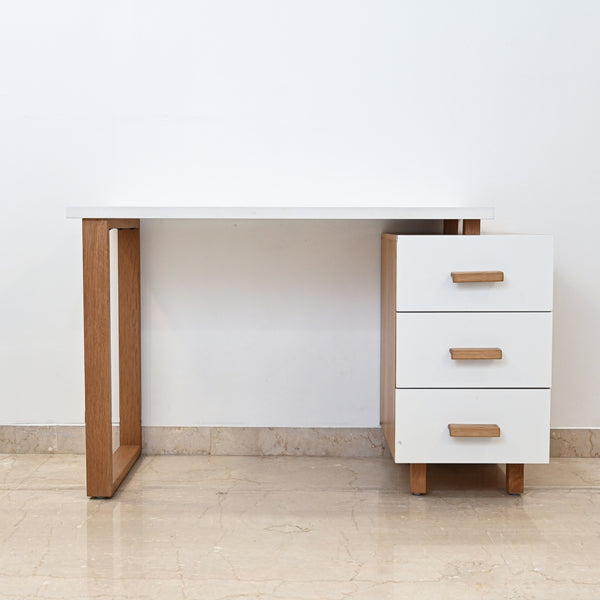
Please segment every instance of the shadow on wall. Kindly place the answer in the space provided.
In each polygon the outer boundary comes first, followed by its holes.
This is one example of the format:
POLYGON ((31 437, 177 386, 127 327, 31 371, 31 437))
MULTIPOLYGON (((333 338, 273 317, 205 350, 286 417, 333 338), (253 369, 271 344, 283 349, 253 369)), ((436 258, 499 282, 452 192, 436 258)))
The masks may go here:
MULTIPOLYGON (((174 221, 155 223, 148 221, 142 227, 142 299, 144 418, 145 425, 223 425, 315 427, 327 426, 372 427, 379 425, 380 232, 400 229, 391 222, 315 221, 174 221)), ((419 231, 433 224, 415 223, 411 229, 419 231)))

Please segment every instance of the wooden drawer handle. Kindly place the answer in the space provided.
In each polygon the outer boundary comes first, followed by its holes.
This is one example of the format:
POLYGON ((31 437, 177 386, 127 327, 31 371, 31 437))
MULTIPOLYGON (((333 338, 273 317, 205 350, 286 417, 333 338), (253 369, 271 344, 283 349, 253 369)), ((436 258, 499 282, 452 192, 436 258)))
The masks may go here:
POLYGON ((451 437, 475 437, 479 438, 484 437, 500 437, 500 427, 495 424, 449 424, 448 426, 449 432, 451 437))
POLYGON ((504 281, 504 273, 501 271, 473 271, 471 272, 452 272, 451 274, 453 283, 487 282, 500 282, 504 281))
POLYGON ((450 348, 449 350, 452 360, 487 360, 502 359, 502 350, 499 348, 450 348))

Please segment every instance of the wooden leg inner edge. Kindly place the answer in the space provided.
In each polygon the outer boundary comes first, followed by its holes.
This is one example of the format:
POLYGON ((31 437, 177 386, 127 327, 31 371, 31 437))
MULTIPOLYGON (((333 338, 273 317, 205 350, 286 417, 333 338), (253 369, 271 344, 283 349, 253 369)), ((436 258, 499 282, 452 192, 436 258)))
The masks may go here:
POLYGON ((126 229, 118 231, 118 246, 119 250, 118 261, 119 342, 120 442, 122 446, 141 446, 141 333, 140 310, 140 254, 139 229, 126 229))

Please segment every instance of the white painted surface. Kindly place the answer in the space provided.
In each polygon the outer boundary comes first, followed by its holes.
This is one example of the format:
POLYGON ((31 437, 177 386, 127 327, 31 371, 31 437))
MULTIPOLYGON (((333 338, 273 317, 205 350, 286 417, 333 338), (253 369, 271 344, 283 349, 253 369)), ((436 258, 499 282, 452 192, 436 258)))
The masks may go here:
POLYGON ((553 300, 553 244, 551 236, 506 235, 400 236, 398 240, 397 297, 397 311, 551 311, 553 300), (451 276, 452 271, 504 271, 504 281, 484 283, 453 283, 451 276))
POLYGON ((102 206, 98 207, 67 207, 66 212, 67 218, 123 218, 156 219, 226 219, 243 220, 247 219, 288 220, 306 219, 311 220, 361 220, 432 219, 493 219, 494 209, 489 207, 455 207, 401 206, 379 207, 374 206, 352 207, 337 206, 333 207, 322 206, 312 207, 275 206, 271 207, 211 207, 207 206, 185 207, 174 207, 170 206, 156 207, 141 206, 137 207, 102 206))
POLYGON ((396 386, 404 388, 485 387, 491 388, 510 387, 551 387, 552 313, 397 313, 397 359, 396 386), (502 359, 488 360, 452 360, 448 348, 483 348, 501 348, 503 354, 502 359))
POLYGON ((291 426, 378 425, 379 377, 379 238, 382 222, 304 221, 269 222, 253 221, 222 221, 217 223, 185 221, 161 222, 145 221, 141 236, 144 259, 142 270, 142 315, 144 423, 174 425, 183 423, 220 425, 291 426))
POLYGON ((550 390, 505 390, 485 389, 463 390, 418 390, 411 389, 396 391, 396 463, 548 463, 549 457, 550 390), (502 432, 499 438, 450 438, 448 427, 449 423, 497 424, 502 432))
MULTIPOLYGON (((598 245, 600 170, 600 78, 598 74, 600 3, 590 0, 576 2, 497 0, 488 1, 362 2, 262 0, 85 2, 29 0, 3 3, 0 30, 0 215, 4 228, 0 241, 1 423, 83 423, 83 386, 80 223, 65 220, 64 206, 398 206, 496 206, 495 221, 483 223, 485 232, 551 233, 555 240, 555 308, 553 426, 600 427, 600 375, 596 343, 600 336, 600 256, 598 245)), ((220 399, 201 394, 200 377, 185 361, 179 365, 189 388, 180 393, 173 416, 155 413, 169 387, 164 371, 144 370, 145 425, 197 424, 208 409, 224 404, 219 418, 231 414, 231 406, 244 409, 267 387, 262 381, 242 396, 220 399)), ((356 362, 369 364, 360 385, 377 391, 379 374, 370 366, 378 360, 378 281, 361 268, 346 272, 332 301, 343 308, 352 290, 363 297, 355 319, 372 342, 357 349, 356 362)), ((345 389, 334 399, 323 395, 317 403, 304 406, 300 400, 286 416, 291 424, 377 425, 379 407, 370 395, 339 411, 345 389)), ((178 290, 169 291, 165 281, 187 281, 192 257, 183 262, 164 261, 143 284, 161 290, 161 301, 176 306, 178 290)), ((176 346, 189 359, 211 352, 174 329, 172 344, 163 350, 144 339, 144 354, 157 364, 176 346)), ((378 270, 378 234, 373 223, 360 225, 348 247, 378 270)), ((222 233, 216 222, 183 234, 173 222, 164 236, 180 236, 173 250, 181 257, 194 239, 222 233)), ((258 266, 260 254, 253 245, 222 249, 232 264, 237 253, 258 266)), ((334 238, 307 259, 318 266, 340 243, 334 238)), ((144 309, 145 319, 162 317, 164 327, 173 316, 152 303, 144 309)), ((304 296, 303 314, 320 313, 323 298, 304 296)), ((141 262, 150 264, 148 247, 160 251, 147 227, 141 262)), ((219 288, 222 276, 215 270, 197 287, 219 288)), ((179 306, 178 320, 194 319, 195 306, 179 306)), ((326 378, 329 362, 322 361, 310 377, 326 378)), ((274 223, 261 225, 265 240, 272 236, 274 223)), ((338 332, 351 337, 356 329, 338 324, 338 332)), ((210 311, 217 312, 223 300, 212 296, 210 311)), ((315 365, 296 355, 302 368, 315 365)), ((226 349, 213 349, 213 362, 226 349)), ((259 354, 269 349, 257 340, 259 354)))

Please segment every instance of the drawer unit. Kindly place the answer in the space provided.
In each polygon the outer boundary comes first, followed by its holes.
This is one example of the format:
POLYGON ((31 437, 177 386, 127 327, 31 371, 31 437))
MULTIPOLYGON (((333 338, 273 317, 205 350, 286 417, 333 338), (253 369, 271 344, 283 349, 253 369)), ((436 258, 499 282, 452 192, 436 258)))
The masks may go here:
POLYGON ((413 478, 413 468, 424 476, 426 464, 443 462, 486 463, 507 462, 507 473, 522 473, 523 462, 548 462, 551 371, 553 262, 551 237, 536 235, 384 235, 382 239, 382 344, 381 423, 395 462, 411 464, 411 491, 423 492, 425 486, 413 478), (451 436, 448 425, 453 425, 451 436))
POLYGON ((552 313, 397 313, 396 383, 399 388, 467 388, 482 387, 505 388, 540 388, 551 387, 551 347, 552 313), (483 353, 458 353, 459 357, 452 358, 450 349, 498 349, 500 352, 486 354, 497 358, 482 359, 469 356, 481 356, 483 353))
MULTIPOLYGON (((396 390, 396 461, 414 463, 546 463, 549 458, 548 432, 550 417, 550 391, 546 389, 515 390, 481 389, 462 390, 456 389, 435 390, 431 389, 396 390), (467 425, 482 424, 499 426, 499 436, 450 436, 449 424, 467 425)), ((471 434, 468 427, 463 433, 471 434)))

